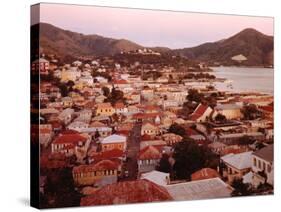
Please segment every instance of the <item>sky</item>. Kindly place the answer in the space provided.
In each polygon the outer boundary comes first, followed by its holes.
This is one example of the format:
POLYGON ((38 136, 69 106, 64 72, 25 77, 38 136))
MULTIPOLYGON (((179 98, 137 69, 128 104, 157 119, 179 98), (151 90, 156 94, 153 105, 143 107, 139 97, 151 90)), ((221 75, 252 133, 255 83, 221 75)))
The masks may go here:
MULTIPOLYGON (((234 15, 223 15, 200 13, 148 10, 104 7, 56 4, 41 4, 40 9, 40 22, 49 23, 58 27, 68 30, 85 34, 97 34, 102 36, 120 39, 127 39, 147 47, 163 46, 171 48, 177 48, 192 47, 207 42, 212 42, 227 38, 237 33, 246 28, 253 28, 267 35, 273 35, 273 26, 274 19, 269 17, 240 16, 234 15)), ((35 20, 31 20, 31 24, 37 23, 35 20)))

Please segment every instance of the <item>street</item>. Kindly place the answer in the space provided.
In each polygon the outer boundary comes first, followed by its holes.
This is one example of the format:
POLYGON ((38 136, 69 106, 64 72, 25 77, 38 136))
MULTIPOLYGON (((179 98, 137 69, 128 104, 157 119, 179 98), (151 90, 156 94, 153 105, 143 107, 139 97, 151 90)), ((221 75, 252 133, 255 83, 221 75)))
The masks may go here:
POLYGON ((139 152, 140 145, 141 129, 141 125, 140 123, 136 123, 133 128, 128 138, 127 155, 127 160, 124 164, 124 172, 127 171, 128 171, 128 176, 123 179, 125 180, 133 180, 137 179, 138 173, 137 157, 139 152))

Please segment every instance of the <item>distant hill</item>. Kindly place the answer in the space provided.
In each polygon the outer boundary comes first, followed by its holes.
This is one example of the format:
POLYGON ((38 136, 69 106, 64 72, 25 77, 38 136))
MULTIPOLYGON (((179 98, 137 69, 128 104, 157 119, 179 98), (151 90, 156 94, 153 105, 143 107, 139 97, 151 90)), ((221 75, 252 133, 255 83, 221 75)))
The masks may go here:
MULTIPOLYGON (((161 53, 168 53, 172 55, 180 55, 193 60, 205 61, 211 63, 217 62, 224 65, 232 65, 236 63, 231 59, 233 56, 242 54, 248 59, 242 63, 245 65, 254 66, 273 65, 273 37, 261 33, 253 29, 246 29, 231 37, 215 42, 207 43, 191 48, 175 49, 173 50, 166 47, 154 47, 148 48, 161 53)), ((118 39, 103 37, 99 35, 86 35, 61 29, 50 24, 44 23, 40 23, 40 47, 43 52, 47 54, 56 54, 63 58, 65 57, 90 56, 107 56, 114 55, 123 51, 133 51, 144 47, 131 41, 124 39, 118 39)), ((31 27, 31 30, 39 27, 38 24, 31 27)))
POLYGON ((269 36, 261 33, 253 29, 248 28, 229 38, 218 41, 217 42, 207 43, 194 47, 175 50, 174 49, 174 53, 193 59, 209 62, 218 62, 225 65, 232 65, 236 63, 231 59, 233 56, 242 54, 248 59, 242 63, 245 65, 253 66, 268 65, 273 65, 273 36, 269 36))
MULTIPOLYGON (((59 54, 60 56, 64 56, 68 55, 73 56, 93 55, 97 56, 106 55, 113 55, 122 51, 130 51, 142 48, 141 46, 128 40, 123 39, 119 39, 107 38, 97 35, 86 35, 61 29, 50 24, 40 23, 40 46, 45 53, 54 54, 59 54)), ((35 25, 31 27, 36 27, 35 25)))

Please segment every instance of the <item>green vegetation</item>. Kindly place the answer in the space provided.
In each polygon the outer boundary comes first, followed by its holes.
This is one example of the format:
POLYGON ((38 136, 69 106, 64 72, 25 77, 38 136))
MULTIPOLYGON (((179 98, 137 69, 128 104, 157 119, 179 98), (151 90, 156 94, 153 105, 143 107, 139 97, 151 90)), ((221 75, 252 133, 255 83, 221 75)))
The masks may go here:
POLYGON ((257 106, 253 104, 248 104, 250 105, 244 105, 242 109, 241 110, 241 111, 243 114, 245 120, 253 120, 259 118, 263 117, 262 116, 262 113, 258 110, 257 106))
POLYGON ((157 168, 158 171, 162 172, 169 173, 171 172, 171 168, 172 168, 170 163, 169 160, 169 156, 167 154, 163 154, 161 160, 160 158, 159 166, 157 168))
POLYGON ((217 165, 218 161, 217 156, 213 153, 211 151, 208 147, 204 146, 200 146, 195 142, 192 139, 185 137, 182 142, 177 143, 174 148, 174 152, 173 156, 175 160, 175 163, 173 168, 174 174, 175 179, 185 179, 190 180, 191 176, 191 174, 203 168, 208 167, 215 168, 217 165))
POLYGON ((184 128, 178 124, 175 123, 171 125, 168 131, 171 133, 173 133, 179 135, 183 137, 186 135, 186 132, 184 128))

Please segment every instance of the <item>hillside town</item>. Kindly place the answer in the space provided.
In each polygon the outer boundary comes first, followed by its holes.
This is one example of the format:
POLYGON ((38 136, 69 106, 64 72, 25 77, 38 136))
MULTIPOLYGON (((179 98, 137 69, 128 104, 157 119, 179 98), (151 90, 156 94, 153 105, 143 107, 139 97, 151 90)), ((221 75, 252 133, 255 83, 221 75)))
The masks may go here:
POLYGON ((32 111, 39 114, 40 126, 32 126, 34 131, 39 130, 40 154, 40 203, 42 207, 55 207, 101 205, 180 200, 189 200, 273 194, 274 180, 273 144, 274 136, 274 100, 272 95, 263 93, 217 90, 215 82, 228 83, 227 79, 217 78, 212 72, 212 68, 203 62, 189 60, 185 57, 165 55, 151 49, 144 48, 136 51, 122 52, 113 56, 101 57, 80 57, 67 64, 55 55, 41 54, 39 59, 32 61, 31 73, 35 76, 40 75, 39 96, 32 97, 40 102, 39 111, 32 111))

